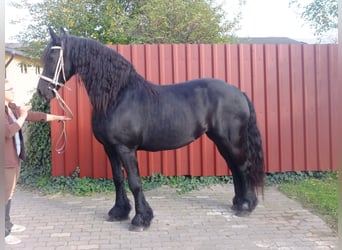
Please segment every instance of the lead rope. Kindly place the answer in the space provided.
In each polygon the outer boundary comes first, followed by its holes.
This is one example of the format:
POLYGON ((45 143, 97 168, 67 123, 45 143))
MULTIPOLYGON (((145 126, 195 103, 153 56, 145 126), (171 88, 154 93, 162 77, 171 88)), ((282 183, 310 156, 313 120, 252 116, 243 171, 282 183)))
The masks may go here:
MULTIPOLYGON (((56 142, 56 146, 55 151, 59 154, 64 153, 66 146, 67 142, 66 127, 66 121, 62 121, 63 125, 62 131, 56 142), (59 148, 58 146, 61 142, 64 138, 64 141, 59 148)), ((73 118, 73 114, 71 110, 59 94, 56 90, 57 89, 52 89, 55 94, 56 97, 59 105, 64 112, 68 114, 68 117, 72 119, 73 118)))
MULTIPOLYGON (((54 76, 53 81, 55 85, 55 88, 52 88, 53 93, 54 92, 57 99, 58 103, 62 110, 68 114, 70 118, 73 118, 73 113, 63 99, 59 94, 56 89, 56 87, 59 83, 58 82, 59 75, 61 71, 63 76, 64 81, 65 83, 66 79, 64 69, 63 51, 60 47, 60 54, 59 59, 57 63, 57 65, 54 76)), ((56 146, 55 151, 59 154, 64 153, 66 146, 67 142, 66 127, 66 121, 62 121, 63 125, 62 131, 56 142, 56 146), (65 139, 59 148, 58 146, 63 139, 65 139)))

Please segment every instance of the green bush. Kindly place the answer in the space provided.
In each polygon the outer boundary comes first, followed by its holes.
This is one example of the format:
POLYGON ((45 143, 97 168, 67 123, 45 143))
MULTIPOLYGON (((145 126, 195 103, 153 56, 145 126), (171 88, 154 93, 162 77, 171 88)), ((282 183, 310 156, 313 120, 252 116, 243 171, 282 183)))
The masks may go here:
MULTIPOLYGON (((44 122, 26 122, 24 127, 26 156, 26 160, 22 164, 22 168, 21 172, 20 183, 25 183, 27 184, 35 182, 39 179, 46 178, 51 176, 51 156, 50 127, 50 123, 44 122)), ((47 113, 51 112, 50 111, 50 106, 49 102, 41 100, 38 95, 34 94, 30 102, 33 111, 39 111, 47 113)))

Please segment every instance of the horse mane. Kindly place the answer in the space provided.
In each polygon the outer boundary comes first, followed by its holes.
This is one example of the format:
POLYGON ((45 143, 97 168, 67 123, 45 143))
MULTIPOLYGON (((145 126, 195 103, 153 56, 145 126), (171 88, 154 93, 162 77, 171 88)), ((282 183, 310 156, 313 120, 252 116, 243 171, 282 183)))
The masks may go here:
POLYGON ((76 67, 76 71, 80 76, 84 83, 88 93, 91 102, 93 106, 94 111, 106 113, 109 106, 115 104, 120 91, 130 85, 135 85, 134 88, 141 88, 146 90, 150 93, 154 92, 150 84, 146 84, 147 82, 142 76, 137 73, 133 65, 116 51, 96 41, 91 39, 72 36, 67 36, 64 47, 69 49, 68 53, 70 58, 76 67))

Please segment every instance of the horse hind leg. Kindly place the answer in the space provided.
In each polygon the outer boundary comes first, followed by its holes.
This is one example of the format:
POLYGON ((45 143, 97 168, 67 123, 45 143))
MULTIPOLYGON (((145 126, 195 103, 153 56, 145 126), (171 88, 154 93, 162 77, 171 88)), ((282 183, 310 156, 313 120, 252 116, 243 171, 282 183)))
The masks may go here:
POLYGON ((251 182, 249 171, 250 165, 247 159, 243 162, 239 163, 234 167, 234 163, 230 163, 233 167, 229 168, 232 170, 234 183, 235 193, 233 200, 233 204, 232 209, 236 211, 238 215, 244 215, 249 213, 253 211, 257 205, 258 201, 256 191, 253 186, 251 182))
POLYGON ((237 215, 244 215, 248 214, 254 210, 258 202, 256 192, 253 185, 250 174, 250 163, 247 156, 247 152, 244 146, 244 142, 240 135, 239 130, 231 130, 229 137, 214 136, 208 133, 209 138, 213 140, 217 147, 219 151, 225 160, 228 166, 232 173, 233 177, 234 189, 235 195, 233 199, 233 204, 232 209, 237 212, 237 215))
POLYGON ((235 132, 239 132, 234 138, 232 145, 233 158, 232 163, 232 171, 234 176, 233 168, 235 169, 236 177, 241 184, 242 190, 242 195, 236 195, 233 200, 233 209, 240 211, 248 211, 250 212, 254 210, 257 204, 257 194, 260 189, 263 196, 264 180, 265 180, 264 163, 264 159, 261 134, 257 126, 255 108, 245 93, 244 95, 248 104, 249 112, 249 116, 247 120, 243 120, 238 128, 235 132))

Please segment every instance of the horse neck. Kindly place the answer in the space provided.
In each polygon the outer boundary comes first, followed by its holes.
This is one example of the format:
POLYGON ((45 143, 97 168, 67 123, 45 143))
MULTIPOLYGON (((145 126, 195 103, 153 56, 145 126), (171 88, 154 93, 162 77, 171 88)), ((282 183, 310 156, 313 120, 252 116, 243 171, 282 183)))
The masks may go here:
POLYGON ((106 112, 108 106, 116 102, 119 92, 124 88, 131 83, 131 72, 136 73, 131 63, 129 62, 116 52, 103 45, 91 40, 81 40, 76 47, 72 48, 71 59, 75 69, 75 74, 77 74, 81 77, 89 96, 91 102, 95 111, 106 112))

